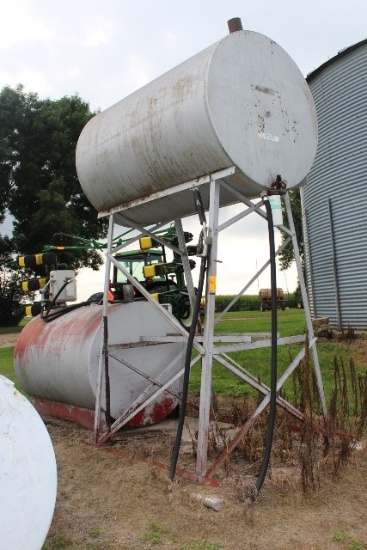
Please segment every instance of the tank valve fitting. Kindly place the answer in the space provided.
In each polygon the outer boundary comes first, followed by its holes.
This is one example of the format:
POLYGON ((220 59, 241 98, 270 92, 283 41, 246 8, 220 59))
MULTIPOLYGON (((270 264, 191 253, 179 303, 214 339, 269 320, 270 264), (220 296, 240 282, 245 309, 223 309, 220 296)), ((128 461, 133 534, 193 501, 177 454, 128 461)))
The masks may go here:
POLYGON ((281 175, 277 175, 275 181, 271 183, 270 187, 268 190, 268 195, 283 195, 285 194, 287 190, 287 186, 285 182, 282 179, 281 175))
POLYGON ((241 19, 238 17, 234 17, 236 18, 232 18, 226 23, 228 24, 229 32, 232 33, 243 30, 241 19))

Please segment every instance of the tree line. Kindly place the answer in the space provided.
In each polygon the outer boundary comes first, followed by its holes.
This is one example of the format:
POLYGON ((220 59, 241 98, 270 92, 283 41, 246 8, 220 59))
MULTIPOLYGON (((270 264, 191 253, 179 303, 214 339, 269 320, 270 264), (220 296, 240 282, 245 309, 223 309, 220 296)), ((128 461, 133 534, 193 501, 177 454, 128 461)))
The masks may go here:
MULTIPOLYGON (((0 235, 0 325, 13 323, 14 307, 21 298, 18 282, 18 273, 9 267, 16 256, 41 252, 46 244, 61 244, 55 241, 55 234, 62 233, 96 240, 106 236, 106 224, 98 220, 96 211, 90 204, 83 193, 78 180, 75 165, 75 150, 77 141, 83 127, 95 113, 90 110, 89 104, 76 95, 55 100, 41 98, 35 93, 26 93, 20 84, 17 88, 4 87, 0 94, 0 224, 9 213, 13 221, 13 235, 0 235)), ((84 266, 98 269, 102 263, 99 255, 94 251, 81 250, 60 259, 73 270, 84 266)))

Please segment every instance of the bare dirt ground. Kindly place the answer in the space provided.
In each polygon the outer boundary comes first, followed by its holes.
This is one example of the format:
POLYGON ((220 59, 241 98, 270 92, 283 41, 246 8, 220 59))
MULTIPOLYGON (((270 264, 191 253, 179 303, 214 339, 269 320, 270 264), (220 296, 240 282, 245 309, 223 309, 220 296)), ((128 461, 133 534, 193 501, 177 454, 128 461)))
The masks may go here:
POLYGON ((14 346, 19 336, 19 333, 12 333, 8 334, 0 334, 0 348, 11 347, 9 346, 14 346))
MULTIPOLYGON (((168 479, 168 470, 154 465, 156 461, 168 464, 174 435, 163 425, 154 432, 124 432, 118 435, 115 442, 99 449, 92 446, 92 433, 68 422, 50 418, 44 418, 53 443, 58 467, 58 491, 55 513, 43 550, 138 550, 151 549, 200 550, 261 550, 265 549, 292 550, 367 550, 367 465, 366 442, 353 454, 336 481, 320 472, 320 484, 317 490, 304 496, 302 491, 300 463, 295 458, 273 463, 263 489, 255 503, 248 500, 248 482, 253 480, 244 461, 231 462, 221 476, 221 487, 200 486, 177 475, 173 483, 168 479), (222 499, 221 510, 215 511, 203 505, 203 498, 210 496, 222 499), (125 457, 113 454, 115 449, 126 452, 125 457)), ((196 460, 189 448, 187 453, 181 453, 178 466, 194 472, 196 460)), ((0 336, 0 347, 13 346, 18 335, 0 336)))
MULTIPOLYGON (((214 488, 195 484, 177 476, 173 483, 169 481, 167 470, 154 466, 152 460, 161 459, 172 443, 164 428, 151 436, 141 435, 119 436, 116 443, 99 450, 84 443, 91 442, 91 433, 64 421, 45 419, 53 442, 58 466, 58 495, 54 517, 44 550, 63 548, 86 550, 164 549, 191 550, 255 550, 270 549, 289 550, 334 549, 361 550, 367 548, 367 461, 365 448, 356 451, 336 482, 324 477, 317 491, 304 497, 301 487, 301 470, 297 463, 273 469, 256 502, 250 503, 245 488, 247 476, 241 474, 241 464, 224 476, 221 487, 214 488), (206 507, 198 496, 224 499, 219 512, 206 507), (111 453, 116 448, 124 450, 130 456, 122 457, 111 453)), ((190 458, 186 456, 178 465, 189 466, 190 458)), ((194 457, 190 465, 194 469, 194 457)))

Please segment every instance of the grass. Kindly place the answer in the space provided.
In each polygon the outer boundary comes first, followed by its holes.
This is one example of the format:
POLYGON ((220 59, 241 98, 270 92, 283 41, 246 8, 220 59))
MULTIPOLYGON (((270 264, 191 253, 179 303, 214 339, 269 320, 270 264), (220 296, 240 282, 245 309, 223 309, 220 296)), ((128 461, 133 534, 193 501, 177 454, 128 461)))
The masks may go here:
POLYGON ((340 548, 348 550, 365 550, 366 547, 364 543, 361 543, 352 538, 349 533, 344 531, 341 531, 336 533, 329 539, 333 542, 340 543, 340 548))
POLYGON ((202 540, 194 540, 188 545, 183 546, 180 550, 219 550, 222 548, 221 547, 214 543, 207 542, 202 540))
MULTIPOLYGON (((252 332, 271 332, 271 312, 250 311, 228 312, 215 328, 215 333, 220 334, 252 332)), ((326 397, 328 402, 334 388, 334 361, 337 356, 348 370, 351 353, 351 347, 349 342, 336 342, 331 340, 317 343, 317 349, 326 397)), ((231 397, 249 397, 256 398, 257 394, 251 387, 214 360, 212 374, 213 390, 216 394, 231 397)), ((231 356, 265 384, 269 384, 271 348, 258 349, 232 353, 231 356)), ((280 337, 284 337, 306 333, 306 323, 304 310, 295 309, 278 310, 278 330, 280 337)), ((278 346, 278 378, 292 360, 302 348, 302 343, 284 346, 278 346)), ((13 381, 19 389, 13 366, 13 348, 0 348, 0 373, 13 381)), ((200 392, 201 367, 199 363, 193 367, 190 379, 190 394, 198 396, 200 392)), ((25 318, 18 327, 0 327, 0 333, 20 332, 29 319, 25 318)), ((283 388, 288 400, 292 401, 293 384, 290 376, 283 388)), ((358 372, 364 372, 366 368, 365 358, 359 357, 356 366, 358 372)))
MULTIPOLYGON (((0 348, 0 374, 13 381, 17 385, 17 379, 15 374, 13 362, 13 357, 14 349, 12 346, 7 348, 0 348)), ((19 387, 16 388, 19 389, 19 387)))
POLYGON ((162 540, 162 536, 165 531, 166 531, 165 527, 159 524, 155 523, 151 523, 148 527, 148 528, 146 532, 143 536, 142 535, 141 542, 148 542, 152 544, 159 544, 162 540))
POLYGON ((0 327, 0 334, 5 334, 20 333, 23 327, 19 325, 15 327, 0 327))
POLYGON ((101 535, 101 529, 97 528, 92 528, 89 533, 90 538, 96 539, 97 538, 101 535))
MULTIPOLYGON (((162 536, 168 531, 163 525, 156 523, 151 523, 148 527, 144 535, 140 538, 140 542, 145 543, 149 543, 152 545, 160 544, 163 543, 162 536)), ((220 550, 221 547, 214 543, 209 542, 199 539, 201 540, 194 540, 188 544, 181 547, 180 546, 180 550, 220 550)))
MULTIPOLYGON (((348 369, 351 352, 350 342, 337 342, 332 340, 316 344, 326 399, 330 400, 334 387, 334 360, 337 356, 348 369)), ((271 312, 249 311, 226 313, 223 320, 216 325, 215 332, 219 334, 242 332, 271 332, 271 312)), ((250 386, 242 381, 223 366, 214 361, 212 373, 213 391, 219 395, 235 397, 249 397, 256 398, 257 394, 250 386)), ((230 353, 232 357, 256 377, 266 384, 270 384, 270 371, 271 349, 266 347, 261 349, 230 353)), ((303 334, 307 333, 307 327, 304 310, 296 309, 278 310, 278 330, 280 337, 284 337, 303 334)), ((284 371, 302 348, 302 343, 283 346, 278 346, 278 378, 284 371)), ((190 394, 199 396, 201 368, 197 363, 193 368, 190 378, 190 394)), ((292 402, 293 387, 292 376, 284 384, 283 389, 287 398, 292 402)), ((359 372, 366 371, 366 364, 364 360, 362 364, 356 365, 359 372)))
POLYGON ((68 548, 68 539, 63 535, 56 535, 50 539, 43 545, 42 550, 62 550, 68 548))
MULTIPOLYGON (((14 351, 14 347, 10 346, 12 347, 0 348, 0 375, 2 375, 14 382, 16 389, 27 396, 24 391, 20 386, 15 374, 14 367, 13 357, 14 351)), ((0 327, 0 335, 5 334, 20 333, 26 324, 32 319, 26 316, 19 324, 18 326, 10 327, 0 327)))
POLYGON ((7 327, 0 327, 0 334, 5 334, 20 333, 21 331, 24 327, 29 322, 31 318, 27 317, 26 317, 22 319, 22 320, 17 326, 7 327))
MULTIPOLYGON (((15 373, 13 356, 14 354, 14 347, 10 346, 12 347, 0 348, 0 375, 4 376, 13 382, 14 382, 16 389, 28 397, 28 396, 22 388, 19 383, 15 373)), ((9 334, 17 332, 21 332, 22 329, 29 320, 22 321, 17 327, 0 327, 0 334, 9 334)))
MULTIPOLYGON (((270 332, 271 328, 271 312, 249 311, 241 311, 239 312, 232 312, 226 313, 224 317, 216 326, 215 333, 248 332, 270 332)), ((281 337, 304 333, 306 329, 306 322, 304 310, 294 309, 289 309, 284 311, 278 309, 278 320, 279 330, 281 337)))

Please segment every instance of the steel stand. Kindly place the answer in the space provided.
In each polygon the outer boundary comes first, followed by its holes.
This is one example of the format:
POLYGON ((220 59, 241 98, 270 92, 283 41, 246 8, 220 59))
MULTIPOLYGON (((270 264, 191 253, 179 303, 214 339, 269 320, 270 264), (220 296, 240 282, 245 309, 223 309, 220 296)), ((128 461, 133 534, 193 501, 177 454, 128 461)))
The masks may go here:
MULTIPOLYGON (((259 384, 254 377, 228 356, 227 352, 250 349, 257 347, 270 346, 270 340, 254 342, 249 344, 234 344, 226 346, 215 347, 213 337, 215 324, 219 322, 236 301, 269 265, 269 261, 265 263, 218 317, 214 318, 215 285, 211 285, 211 281, 216 280, 216 254, 218 247, 218 236, 221 231, 254 211, 266 219, 266 215, 258 206, 242 196, 242 200, 249 208, 218 227, 218 211, 220 184, 230 187, 226 182, 217 182, 212 188, 209 216, 209 222, 212 252, 208 276, 209 281, 206 298, 208 302, 206 313, 204 336, 205 353, 202 359, 202 372, 200 402, 200 408, 196 470, 197 480, 207 477, 212 477, 222 465, 260 414, 266 407, 270 400, 270 389, 263 384, 259 384), (209 469, 207 465, 208 459, 207 454, 210 408, 212 366, 213 360, 228 369, 265 395, 264 399, 247 422, 238 431, 235 437, 227 443, 226 448, 209 469)), ((305 310, 307 325, 309 347, 313 352, 314 367, 324 420, 327 416, 327 409, 312 322, 293 219, 288 192, 285 197, 285 202, 290 228, 280 227, 281 231, 286 234, 288 238, 276 251, 277 256, 283 250, 290 240, 292 241, 305 310)), ((304 347, 292 362, 278 381, 277 390, 281 389, 284 383, 297 367, 305 354, 304 347)), ((299 419, 303 421, 303 414, 285 400, 278 397, 276 403, 299 419)), ((306 334, 287 338, 278 338, 278 345, 300 342, 306 342, 306 334)), ((241 198, 237 190, 233 192, 237 199, 241 198)))
MULTIPOLYGON (((199 353, 191 363, 191 368, 200 358, 202 365, 196 474, 196 480, 214 476, 258 416, 266 407, 270 399, 270 389, 259 381, 229 354, 233 352, 271 346, 270 334, 265 333, 251 334, 221 335, 215 334, 215 326, 269 265, 270 259, 257 271, 220 315, 215 318, 215 298, 216 294, 218 241, 220 233, 248 215, 256 214, 266 220, 266 214, 261 208, 262 202, 256 203, 250 200, 233 187, 227 177, 235 173, 235 167, 170 189, 170 195, 205 185, 210 187, 209 198, 209 219, 206 244, 211 249, 207 272, 205 326, 203 335, 196 335, 193 346, 199 353), (208 469, 208 440, 212 387, 212 370, 213 360, 264 395, 263 399, 249 420, 243 425, 212 465, 208 469), (222 188, 233 196, 233 201, 244 204, 244 210, 223 223, 219 224, 220 193, 222 188)), ((101 215, 109 215, 109 241, 106 253, 106 273, 103 303, 102 322, 108 329, 108 295, 109 275, 111 264, 117 267, 145 298, 166 317, 172 327, 172 333, 159 337, 146 336, 145 341, 152 344, 183 341, 187 342, 187 331, 171 313, 155 300, 145 289, 114 257, 117 252, 135 241, 142 235, 148 235, 170 248, 182 258, 191 304, 194 299, 194 291, 183 233, 181 220, 175 220, 179 248, 169 244, 154 233, 164 225, 160 223, 152 227, 143 227, 128 218, 129 209, 123 205, 101 215), (119 246, 113 248, 112 239, 115 216, 119 224, 136 230, 138 234, 119 246)), ((142 393, 102 435, 98 432, 104 408, 108 412, 108 356, 113 357, 113 352, 108 344, 108 330, 102 333, 98 374, 95 416, 95 443, 101 445, 148 404, 163 392, 169 392, 172 384, 182 376, 183 370, 179 364, 183 357, 179 357, 169 365, 162 365, 162 372, 154 379, 147 379, 147 387, 142 393), (105 401, 102 406, 103 387, 105 391, 105 401)), ((293 245, 307 323, 308 339, 305 334, 283 338, 278 335, 277 344, 282 345, 307 342, 312 352, 318 390, 325 420, 327 416, 327 410, 310 311, 289 198, 286 193, 285 200, 290 229, 280 226, 280 230, 286 235, 286 239, 276 251, 278 256, 290 240, 293 245)), ((279 379, 277 385, 278 391, 306 355, 304 345, 279 379)), ((303 414, 283 398, 277 397, 277 404, 302 421, 303 414)), ((157 199, 157 194, 138 200, 138 206, 157 199)), ((136 367, 123 360, 123 365, 136 371, 136 367)))

